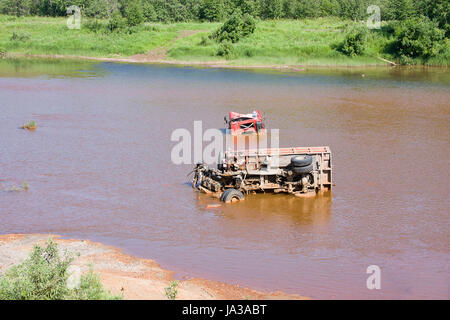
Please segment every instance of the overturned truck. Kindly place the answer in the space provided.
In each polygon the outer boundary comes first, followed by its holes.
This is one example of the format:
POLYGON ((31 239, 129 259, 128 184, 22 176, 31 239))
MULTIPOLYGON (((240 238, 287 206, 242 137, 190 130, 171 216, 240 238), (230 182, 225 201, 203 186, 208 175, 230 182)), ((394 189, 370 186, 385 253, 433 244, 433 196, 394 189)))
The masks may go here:
POLYGON ((283 192, 299 196, 315 194, 320 191, 332 190, 332 168, 330 147, 324 147, 305 147, 258 149, 235 151, 229 151, 219 155, 217 168, 211 168, 201 163, 197 164, 194 169, 193 188, 208 193, 215 193, 223 202, 230 202, 243 200, 246 194, 257 192, 283 192))

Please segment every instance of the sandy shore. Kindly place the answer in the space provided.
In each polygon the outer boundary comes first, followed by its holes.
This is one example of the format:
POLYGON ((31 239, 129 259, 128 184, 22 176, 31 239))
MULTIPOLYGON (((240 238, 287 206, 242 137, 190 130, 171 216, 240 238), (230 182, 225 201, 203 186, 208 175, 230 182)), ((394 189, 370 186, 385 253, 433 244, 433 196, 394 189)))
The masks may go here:
MULTIPOLYGON (((125 299, 167 299, 165 295, 165 289, 174 278, 172 271, 162 269, 155 261, 126 255, 117 248, 86 240, 62 239, 58 235, 42 234, 11 234, 7 235, 0 235, 0 275, 9 267, 20 262, 26 258, 35 244, 43 245, 49 238, 53 238, 61 250, 65 249, 79 255, 72 264, 79 267, 83 272, 87 272, 91 265, 95 272, 100 274, 104 287, 116 294, 122 293, 125 299)), ((234 285, 198 278, 193 278, 179 281, 177 299, 192 299, 196 300, 217 299, 307 299, 309 298, 280 292, 266 293, 234 285)))

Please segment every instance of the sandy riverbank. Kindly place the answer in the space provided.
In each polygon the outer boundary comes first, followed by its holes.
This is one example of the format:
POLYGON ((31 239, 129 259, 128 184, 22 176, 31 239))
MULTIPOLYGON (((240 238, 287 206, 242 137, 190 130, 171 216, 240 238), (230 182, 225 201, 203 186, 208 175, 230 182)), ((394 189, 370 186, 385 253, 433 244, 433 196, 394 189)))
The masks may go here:
MULTIPOLYGON (((116 295, 122 293, 125 299, 167 299, 164 290, 174 278, 174 272, 162 269, 155 261, 131 256, 116 248, 87 240, 63 239, 56 235, 44 234, 10 234, 0 236, 0 274, 13 265, 19 263, 28 256, 29 252, 35 244, 43 245, 49 238, 53 238, 62 250, 66 249, 70 252, 79 253, 73 264, 81 268, 83 272, 88 271, 91 264, 95 272, 100 274, 104 287, 116 295)), ((179 281, 177 299, 192 299, 196 300, 217 299, 308 299, 308 298, 281 292, 268 293, 219 282, 198 278, 193 278, 179 281)))

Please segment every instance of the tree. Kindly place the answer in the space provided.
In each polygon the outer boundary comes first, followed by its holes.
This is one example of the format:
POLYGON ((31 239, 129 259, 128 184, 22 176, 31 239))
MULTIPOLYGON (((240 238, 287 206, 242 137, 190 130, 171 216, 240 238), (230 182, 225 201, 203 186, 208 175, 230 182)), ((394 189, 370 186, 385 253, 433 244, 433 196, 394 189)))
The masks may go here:
POLYGON ((239 8, 243 14, 248 14, 254 16, 252 17, 257 17, 259 14, 259 2, 256 0, 236 0, 236 8, 239 8))
POLYGON ((405 20, 413 16, 415 12, 414 10, 414 6, 412 0, 397 0, 395 1, 390 1, 388 5, 388 7, 394 20, 405 20))
POLYGON ((278 19, 282 17, 283 13, 283 4, 282 0, 262 0, 262 11, 261 13, 264 18, 269 19, 278 19))
POLYGON ((364 18, 365 18, 366 14, 367 4, 365 0, 340 0, 340 11, 341 17, 354 20, 360 20, 364 18))
POLYGON ((224 8, 223 1, 221 0, 203 0, 202 5, 201 4, 199 15, 201 20, 212 21, 219 21, 223 19, 224 15, 224 8))
POLYGON ((429 19, 437 22, 439 28, 445 30, 447 38, 450 36, 450 25, 448 15, 450 11, 450 1, 446 0, 423 0, 419 7, 420 12, 423 12, 429 19))
POLYGON ((296 8, 297 13, 296 16, 299 17, 304 18, 309 17, 307 18, 312 18, 320 16, 321 12, 320 2, 319 1, 311 0, 300 0, 298 3, 297 10, 296 8))
POLYGON ((430 21, 427 17, 421 18, 411 18, 404 21, 398 25, 396 30, 395 51, 396 55, 400 57, 404 61, 408 61, 412 58, 418 58, 427 59, 437 54, 441 43, 445 36, 445 32, 438 28, 438 23, 434 21, 430 21))
POLYGON ((149 0, 143 0, 142 7, 143 5, 143 13, 145 21, 149 22, 153 21, 157 21, 157 14, 153 5, 151 1, 149 0))
POLYGON ((124 17, 126 18, 128 26, 136 26, 142 24, 144 20, 144 18, 142 6, 139 0, 132 0, 128 2, 127 2, 124 8, 124 17))

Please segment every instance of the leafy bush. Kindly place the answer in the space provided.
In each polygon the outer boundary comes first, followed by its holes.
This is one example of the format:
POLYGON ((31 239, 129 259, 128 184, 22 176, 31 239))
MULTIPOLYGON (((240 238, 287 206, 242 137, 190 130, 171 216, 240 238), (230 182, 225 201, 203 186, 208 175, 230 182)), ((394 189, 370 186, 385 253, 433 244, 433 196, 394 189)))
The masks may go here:
POLYGON ((221 56, 227 59, 229 59, 233 58, 234 54, 234 48, 232 42, 228 40, 224 40, 226 41, 221 42, 217 51, 217 56, 221 56))
POLYGON ((354 27, 349 31, 345 37, 344 41, 339 45, 338 50, 346 55, 351 56, 351 57, 363 54, 366 48, 367 37, 368 31, 366 27, 354 27))
POLYGON ((445 31, 438 28, 438 23, 427 18, 410 18, 396 25, 394 47, 395 54, 400 58, 402 63, 409 64, 413 58, 421 58, 425 60, 437 55, 445 37, 445 31))
POLYGON ((240 10, 236 10, 234 14, 215 32, 212 34, 212 38, 217 40, 218 42, 229 41, 236 43, 243 37, 245 37, 251 34, 255 31, 256 25, 255 19, 251 16, 247 14, 242 17, 240 10))
POLYGON ((84 24, 84 28, 85 27, 90 31, 97 33, 104 31, 104 27, 102 23, 99 20, 95 19, 89 19, 91 20, 87 20, 84 24))
POLYGON ((107 29, 110 31, 118 31, 123 29, 126 28, 127 24, 127 22, 125 18, 123 18, 120 12, 115 12, 109 20, 107 25, 107 29))
POLYGON ((20 264, 12 267, 3 274, 0 278, 0 300, 51 300, 74 299, 113 299, 120 298, 112 295, 104 290, 99 280, 98 276, 94 275, 92 271, 86 275, 81 275, 81 282, 79 288, 69 289, 67 285, 68 273, 68 268, 73 260, 73 256, 65 252, 62 258, 60 257, 58 248, 56 243, 49 239, 45 247, 35 246, 27 259, 20 264))
POLYGON ((242 27, 242 37, 245 37, 253 33, 255 33, 254 32, 256 28, 256 22, 254 18, 250 15, 249 14, 245 14, 243 18, 242 27))

